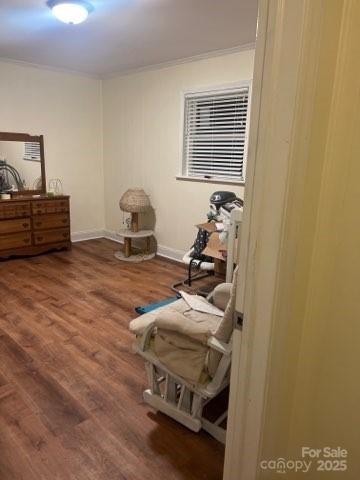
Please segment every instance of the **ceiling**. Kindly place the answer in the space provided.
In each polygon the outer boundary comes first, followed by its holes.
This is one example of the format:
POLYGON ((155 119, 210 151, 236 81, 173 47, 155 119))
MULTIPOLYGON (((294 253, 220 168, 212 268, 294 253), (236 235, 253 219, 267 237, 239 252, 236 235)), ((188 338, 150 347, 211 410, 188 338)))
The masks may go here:
POLYGON ((159 64, 253 43, 255 39, 257 12, 257 0, 90 0, 95 9, 85 23, 76 26, 63 24, 56 19, 46 5, 46 0, 0 0, 0 57, 7 59, 74 71, 102 77, 159 64))

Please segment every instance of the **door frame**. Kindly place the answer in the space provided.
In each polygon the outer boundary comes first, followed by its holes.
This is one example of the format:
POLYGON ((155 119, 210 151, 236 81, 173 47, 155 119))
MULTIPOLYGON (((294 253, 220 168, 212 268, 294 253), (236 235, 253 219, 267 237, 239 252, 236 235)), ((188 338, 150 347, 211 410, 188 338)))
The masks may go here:
POLYGON ((256 480, 259 469, 269 363, 269 355, 272 338, 273 314, 276 302, 277 286, 284 232, 284 220, 286 216, 293 155, 299 125, 304 129, 304 139, 300 148, 306 149, 309 141, 306 128, 310 128, 312 115, 311 96, 315 90, 323 10, 326 0, 260 0, 255 59, 247 175, 241 244, 239 258, 239 273, 236 303, 236 311, 243 314, 243 328, 234 332, 229 412, 224 471, 224 480, 256 480), (306 96, 307 103, 304 107, 304 81, 307 85, 306 96))

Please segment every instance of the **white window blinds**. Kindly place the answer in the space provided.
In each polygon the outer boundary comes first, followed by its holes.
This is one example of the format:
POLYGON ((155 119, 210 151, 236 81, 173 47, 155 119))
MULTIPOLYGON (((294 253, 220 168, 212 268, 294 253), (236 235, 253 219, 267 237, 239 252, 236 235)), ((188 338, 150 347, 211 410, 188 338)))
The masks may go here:
POLYGON ((227 179, 232 179, 236 181, 245 181, 245 167, 247 147, 247 138, 249 111, 249 85, 229 92, 224 91, 206 94, 185 94, 185 111, 183 157, 184 175, 195 177, 227 179))
POLYGON ((35 142, 25 142, 25 145, 24 160, 36 161, 41 162, 40 144, 41 143, 35 142))

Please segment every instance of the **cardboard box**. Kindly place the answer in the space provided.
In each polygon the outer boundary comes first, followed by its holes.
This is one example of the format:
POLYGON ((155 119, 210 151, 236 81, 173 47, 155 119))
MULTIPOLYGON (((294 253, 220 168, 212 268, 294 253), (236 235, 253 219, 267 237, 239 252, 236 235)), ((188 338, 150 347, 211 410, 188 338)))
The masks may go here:
POLYGON ((197 228, 205 230, 210 233, 223 231, 224 227, 222 222, 206 222, 208 223, 197 224, 196 226, 197 228))
POLYGON ((202 229, 210 233, 212 233, 216 231, 216 226, 214 222, 208 222, 206 223, 198 224, 195 226, 199 229, 202 229))
POLYGON ((210 237, 208 243, 206 247, 202 252, 204 255, 207 255, 216 259, 222 260, 226 260, 227 245, 220 242, 219 233, 215 232, 210 235, 210 237))

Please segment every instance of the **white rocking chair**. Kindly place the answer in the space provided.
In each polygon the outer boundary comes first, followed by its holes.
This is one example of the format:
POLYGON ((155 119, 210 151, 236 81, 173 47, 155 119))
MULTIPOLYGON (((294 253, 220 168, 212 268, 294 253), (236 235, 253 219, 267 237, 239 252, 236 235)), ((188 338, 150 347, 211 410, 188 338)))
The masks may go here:
POLYGON ((225 312, 223 317, 194 310, 182 299, 137 318, 130 323, 130 330, 137 335, 135 351, 144 358, 149 385, 143 394, 145 402, 179 422, 194 432, 198 432, 202 428, 218 440, 225 443, 226 430, 220 426, 227 417, 227 409, 213 422, 203 417, 203 410, 206 404, 226 388, 229 384, 232 348, 232 334, 234 326, 233 316, 235 299, 235 284, 224 283, 217 286, 206 300, 225 312))

